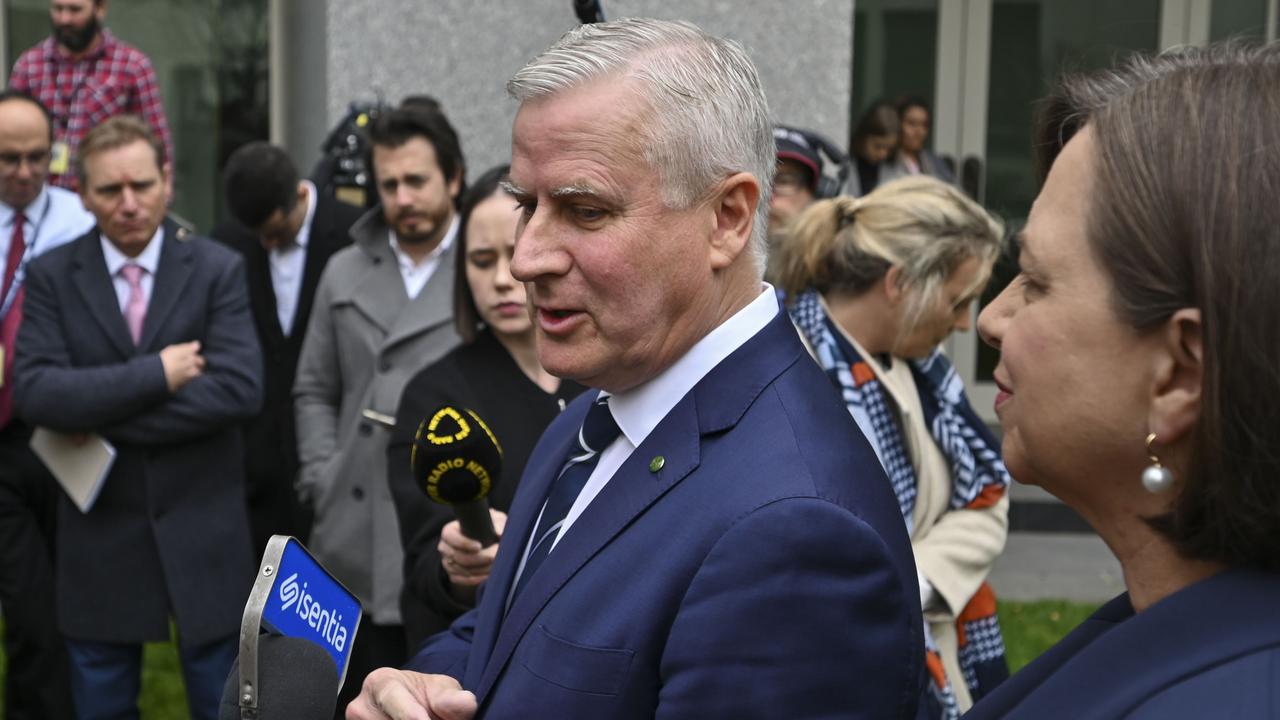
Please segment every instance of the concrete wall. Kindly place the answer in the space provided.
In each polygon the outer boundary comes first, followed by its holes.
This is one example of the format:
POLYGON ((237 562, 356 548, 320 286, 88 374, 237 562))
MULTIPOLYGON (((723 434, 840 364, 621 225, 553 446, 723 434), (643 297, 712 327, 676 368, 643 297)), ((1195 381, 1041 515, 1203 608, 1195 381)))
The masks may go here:
MULTIPOLYGON (((317 157, 311 126, 324 119, 319 136, 342 117, 350 100, 382 96, 394 103, 407 94, 425 93, 437 96, 460 134, 471 177, 509 157, 509 131, 516 107, 503 90, 507 78, 577 22, 569 0, 328 0, 323 33, 299 20, 285 27, 294 56, 324 56, 323 69, 290 66, 286 85, 292 86, 288 144, 307 166, 317 157), (323 104, 310 92, 323 86, 323 104)), ((780 0, 603 0, 608 17, 633 15, 690 20, 711 33, 731 37, 744 45, 757 63, 775 116, 789 123, 815 128, 834 138, 847 137, 854 0, 807 0, 793 3, 780 0)), ((278 0, 316 8, 320 0, 278 0)))

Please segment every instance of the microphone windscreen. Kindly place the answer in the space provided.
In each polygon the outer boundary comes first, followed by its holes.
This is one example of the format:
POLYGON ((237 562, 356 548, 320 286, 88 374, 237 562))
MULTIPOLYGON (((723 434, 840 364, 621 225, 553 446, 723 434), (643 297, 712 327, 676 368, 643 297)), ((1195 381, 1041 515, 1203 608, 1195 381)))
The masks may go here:
POLYGON ((485 422, 472 410, 447 405, 438 409, 421 422, 415 434, 411 455, 413 477, 430 498, 438 503, 451 504, 471 501, 487 497, 500 474, 502 459, 502 450, 496 438, 485 422))
MULTIPOLYGON (((315 643, 303 639, 268 633, 259 635, 258 650, 258 720, 333 720, 338 691, 338 677, 336 664, 328 652, 315 643)), ((240 720, 239 695, 239 658, 233 664, 227 679, 219 708, 218 720, 240 720)))

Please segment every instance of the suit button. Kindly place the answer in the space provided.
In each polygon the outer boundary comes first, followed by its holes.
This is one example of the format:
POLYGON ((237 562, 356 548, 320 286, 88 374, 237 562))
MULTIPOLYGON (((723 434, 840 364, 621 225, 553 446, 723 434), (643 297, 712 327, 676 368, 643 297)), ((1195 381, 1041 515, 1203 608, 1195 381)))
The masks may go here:
POLYGON ((390 372, 392 368, 392 363, 388 360, 385 359, 380 361, 379 370, 384 373, 390 372))
POLYGON ((363 489, 360 487, 352 487, 352 495, 356 501, 363 500, 365 494, 363 489))
POLYGON ((372 426, 367 422, 362 422, 359 426, 358 431, 361 436, 367 437, 371 435, 373 430, 372 426))

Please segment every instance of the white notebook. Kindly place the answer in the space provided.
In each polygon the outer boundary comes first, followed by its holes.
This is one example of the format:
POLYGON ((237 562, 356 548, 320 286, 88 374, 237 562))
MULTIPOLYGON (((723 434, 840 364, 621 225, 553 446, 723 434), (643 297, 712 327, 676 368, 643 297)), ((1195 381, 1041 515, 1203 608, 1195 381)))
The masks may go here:
POLYGON ((56 432, 43 427, 36 427, 30 442, 31 448, 46 466, 73 502, 83 513, 87 513, 95 502, 115 459, 117 451, 107 440, 97 434, 73 436, 56 432), (76 441, 84 437, 83 443, 76 441))

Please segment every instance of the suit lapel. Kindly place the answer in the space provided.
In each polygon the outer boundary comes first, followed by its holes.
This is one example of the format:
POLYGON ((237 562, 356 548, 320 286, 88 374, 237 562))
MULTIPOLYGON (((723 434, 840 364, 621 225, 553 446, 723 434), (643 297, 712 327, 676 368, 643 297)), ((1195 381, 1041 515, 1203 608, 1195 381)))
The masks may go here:
POLYGON ((414 337, 450 320, 452 316, 452 302, 455 244, 441 254, 438 265, 421 291, 396 318, 389 334, 383 345, 385 350, 414 337))
POLYGON ((142 336, 138 348, 143 351, 151 351, 161 328, 175 306, 179 303, 182 291, 186 286, 192 271, 193 255, 185 233, 179 233, 176 225, 166 219, 164 226, 164 239, 144 322, 142 336))
POLYGON ((480 656, 473 653, 469 666, 479 660, 484 670, 474 690, 482 703, 532 622, 563 586, 587 563, 649 507, 699 466, 703 435, 724 431, 737 423, 767 385, 805 353, 787 314, 780 308, 773 321, 710 371, 666 416, 628 458, 561 539, 503 618, 500 614, 534 520, 552 482, 566 456, 573 432, 580 426, 594 393, 586 393, 576 401, 572 429, 557 444, 558 455, 542 454, 535 475, 525 475, 538 483, 523 494, 509 516, 521 518, 516 552, 499 553, 499 563, 489 577, 502 579, 487 590, 484 605, 487 611, 479 620, 485 642, 493 642, 493 651, 480 656), (650 471, 650 460, 660 455, 665 461, 658 473, 650 471), (491 591, 501 597, 488 597, 491 591))
MULTIPOLYGON (((477 690, 477 697, 485 696, 534 619, 566 582, 638 516, 697 467, 700 456, 700 435, 694 398, 691 393, 677 405, 623 464, 565 534, 514 602, 504 620, 477 690), (662 469, 656 473, 649 470, 650 459, 660 454, 666 459, 662 469)), ((545 497, 547 485, 560 470, 558 461, 542 481, 543 492, 533 496, 539 505, 545 497)), ((506 577, 503 605, 514 569, 506 577)), ((527 508, 529 517, 537 517, 537 508, 527 508)), ((566 442, 560 460, 567 456, 568 446, 566 442)), ((526 542, 529 529, 521 528, 526 542)))
POLYGON ((406 294, 402 277, 399 272, 396 259, 388 243, 386 233, 382 232, 360 243, 362 252, 369 260, 367 271, 352 287, 350 301, 365 318, 385 334, 389 334, 406 303, 406 294))
POLYGON ((100 326, 120 356, 126 358, 133 357, 137 352, 124 319, 112 281, 107 271, 105 258, 102 252, 99 232, 96 227, 88 235, 80 240, 76 252, 75 268, 73 272, 75 279, 74 283, 91 315, 100 326))
MULTIPOLYGON (((1108 604, 1094 617, 1118 623, 1106 631, 1089 630, 1085 638, 1088 644, 1072 643, 1080 649, 1028 694, 1035 697, 1034 709, 1054 708, 1055 712, 1074 717, 1123 717, 1176 678, 1189 677, 1223 661, 1280 643, 1280 624, 1275 617, 1275 599, 1280 592, 1280 579, 1273 574, 1246 570, 1230 570, 1185 589, 1126 619, 1117 610, 1117 601, 1108 604), (1080 688, 1094 688, 1095 692, 1081 693, 1080 688), (1224 602, 1229 603, 1229 612, 1223 612, 1224 602)), ((1013 704, 1014 717, 1027 717, 1033 707, 1021 708, 1013 704)))
POLYGON ((339 240, 331 237, 335 232, 328 201, 317 194, 317 206, 312 221, 304 262, 303 272, 298 299, 295 309, 290 336, 300 336, 304 334, 320 276, 328 259, 339 244, 339 240))
POLYGON ((283 332, 279 324, 275 291, 270 274, 269 255, 255 236, 246 232, 241 239, 248 283, 251 297, 251 305, 256 325, 267 341, 277 345, 283 341, 283 332))
MULTIPOLYGON (((509 522, 503 534, 504 545, 484 586, 484 602, 480 604, 480 612, 471 655, 473 659, 468 665, 468 688, 476 687, 497 639, 499 629, 503 628, 507 598, 541 505, 545 501, 551 483, 558 474, 574 440, 573 431, 564 431, 546 441, 546 448, 540 446, 526 465, 517 493, 508 514, 509 522)), ((561 420, 565 427, 580 428, 590 403, 577 402, 564 411, 561 420)), ((588 390, 583 396, 595 399, 597 393, 588 390)))

